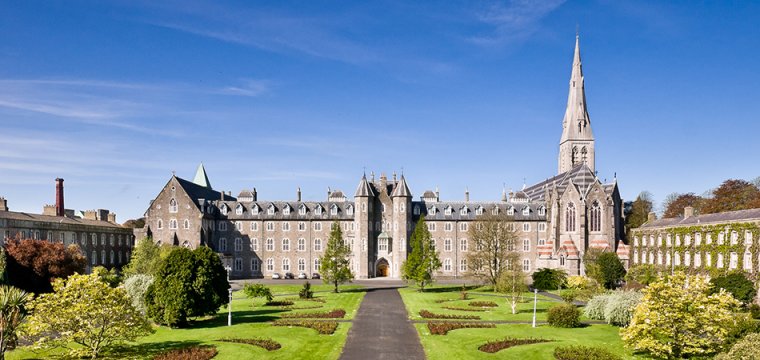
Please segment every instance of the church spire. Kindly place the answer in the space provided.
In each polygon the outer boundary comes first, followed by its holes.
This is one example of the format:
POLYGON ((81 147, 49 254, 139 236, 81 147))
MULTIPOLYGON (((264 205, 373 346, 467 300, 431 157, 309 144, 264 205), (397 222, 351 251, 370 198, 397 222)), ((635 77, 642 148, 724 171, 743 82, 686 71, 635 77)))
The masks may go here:
POLYGON ((193 182, 194 183, 200 186, 205 187, 211 190, 211 186, 207 175, 204 167, 202 163, 200 163, 197 169, 193 182))
POLYGON ((576 38, 567 104, 563 120, 563 130, 560 142, 559 173, 565 172, 582 163, 594 170, 594 157, 593 150, 594 138, 591 127, 590 118, 588 113, 585 92, 585 80, 583 75, 579 44, 579 37, 576 33, 576 38))

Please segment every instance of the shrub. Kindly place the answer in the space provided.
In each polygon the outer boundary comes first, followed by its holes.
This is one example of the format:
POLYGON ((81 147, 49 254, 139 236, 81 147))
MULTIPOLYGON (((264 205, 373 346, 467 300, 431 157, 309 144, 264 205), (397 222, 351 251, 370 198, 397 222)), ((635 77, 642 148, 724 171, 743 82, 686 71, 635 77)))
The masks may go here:
POLYGON ((450 331, 466 328, 495 328, 497 325, 490 323, 464 322, 428 322, 427 326, 432 335, 446 335, 450 331))
POLYGON ((462 319, 479 320, 480 318, 479 316, 471 315, 466 315, 444 314, 436 314, 424 309, 419 312, 419 313, 422 318, 431 319, 462 319))
POLYGON ((266 298, 267 302, 272 302, 273 296, 271 290, 267 287, 262 284, 244 284, 243 291, 247 298, 251 298, 262 297, 266 298))
POLYGON ((307 305, 303 306, 299 306, 295 307, 296 306, 290 307, 284 307, 288 310, 301 310, 314 309, 321 308, 324 306, 320 305, 307 305))
POLYGON ((277 320, 272 323, 273 326, 286 326, 291 327, 293 326, 310 328, 316 330, 319 334, 328 335, 333 334, 337 328, 338 324, 336 321, 325 321, 303 320, 277 320))
POLYGON ((303 284, 303 288, 299 291, 299 298, 302 299, 309 299, 313 298, 313 292, 311 289, 311 284, 307 281, 303 284))
POLYGON ((442 306, 443 309, 453 310, 460 311, 479 312, 484 312, 487 310, 480 308, 482 309, 475 308, 471 308, 452 306, 442 306))
POLYGON ((154 279, 152 275, 137 274, 130 276, 125 280, 123 285, 132 302, 132 305, 144 315, 146 312, 145 295, 149 286, 153 283, 154 279))
POLYGON ((549 290, 558 289, 565 285, 566 281, 566 274, 563 270, 556 269, 543 268, 538 270, 532 274, 533 283, 533 287, 542 290, 549 290))
POLYGON ((551 340, 543 339, 536 339, 532 338, 522 339, 508 337, 502 340, 489 341, 485 344, 481 345, 478 349, 483 352, 491 353, 495 353, 501 350, 506 349, 517 346, 534 344, 538 343, 551 342, 551 340))
POLYGON ((609 324, 624 327, 629 324, 636 306, 640 303, 643 296, 641 293, 633 291, 614 291, 607 299, 604 309, 604 320, 609 324))
POLYGON ((631 266, 625 276, 626 282, 635 282, 645 286, 647 286, 659 278, 659 272, 656 265, 650 264, 636 264, 638 265, 631 266))
POLYGON ((573 303, 573 302, 578 296, 579 295, 577 290, 573 289, 567 289, 565 290, 560 292, 560 296, 562 300, 568 303, 573 303))
POLYGON ((473 301, 468 304, 469 306, 478 307, 496 307, 499 305, 494 302, 488 301, 473 301))
POLYGON ((468 289, 466 287, 463 283, 462 289, 460 292, 460 300, 468 300, 468 294, 466 290, 468 289))
POLYGON ((567 277, 566 282, 567 289, 582 290, 592 287, 592 283, 591 279, 580 275, 575 275, 567 277))
POLYGON ((749 312, 752 318, 755 319, 760 319, 760 305, 754 303, 749 306, 749 312))
POLYGON ((710 280, 712 287, 711 293, 718 293, 720 289, 724 289, 732 295, 738 300, 745 304, 752 302, 756 294, 756 290, 752 282, 748 279, 743 271, 736 271, 726 275, 715 277, 710 280))
POLYGON ((584 309, 584 313, 587 318, 594 320, 605 320, 605 311, 607 303, 609 300, 611 294, 600 294, 590 299, 584 309))
POLYGON ((8 284, 30 293, 48 293, 53 291, 52 281, 57 278, 64 279, 76 273, 84 274, 87 262, 77 245, 71 245, 67 247, 57 242, 53 243, 43 240, 7 240, 5 244, 6 264, 5 273, 8 277, 8 284))
POLYGON ((294 302, 292 301, 287 300, 283 300, 281 301, 269 301, 264 304, 266 306, 290 306, 294 305, 294 302))
POLYGON ((342 318, 346 315, 346 311, 342 309, 335 309, 328 312, 320 312, 298 313, 292 313, 286 314, 288 313, 282 315, 283 318, 342 318))
POLYGON ((747 314, 736 314, 734 318, 728 324, 729 331, 722 345, 724 350, 728 350, 742 339, 749 334, 760 333, 760 322, 753 319, 747 314))
POLYGON ((311 298, 306 300, 311 301, 322 303, 326 303, 326 300, 322 298, 311 298))
POLYGON ((217 350, 212 346, 195 346, 172 350, 153 357, 153 360, 207 360, 212 358, 217 355, 217 350))
POLYGON ((760 359, 760 334, 754 333, 756 334, 749 334, 731 347, 730 351, 726 353, 718 355, 714 360, 753 360, 760 359))
POLYGON ((574 305, 566 303, 562 303, 549 308, 547 316, 547 321, 551 326, 565 328, 572 328, 581 326, 580 319, 580 311, 574 305))
POLYGON ((607 289, 614 289, 626 274, 625 268, 616 253, 593 249, 586 252, 583 259, 586 267, 586 273, 598 283, 602 285, 607 289))
POLYGON ((599 347, 585 346, 577 345, 575 346, 560 346, 554 349, 554 357, 558 360, 623 360, 620 356, 614 354, 603 348, 599 347))
POLYGON ((251 345, 260 347, 268 351, 273 351, 277 350, 281 348, 281 344, 271 339, 265 338, 253 338, 247 339, 235 338, 219 339, 218 341, 223 342, 238 343, 251 345))

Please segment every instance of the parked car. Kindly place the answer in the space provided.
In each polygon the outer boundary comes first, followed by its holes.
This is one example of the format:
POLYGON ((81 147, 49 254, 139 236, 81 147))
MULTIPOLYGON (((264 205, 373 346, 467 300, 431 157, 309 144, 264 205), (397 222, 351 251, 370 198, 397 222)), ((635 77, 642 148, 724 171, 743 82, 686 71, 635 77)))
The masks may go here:
POLYGON ((298 279, 308 279, 308 277, 306 273, 303 272, 298 275, 298 279))
POLYGON ((287 272, 284 277, 286 279, 293 279, 295 278, 293 273, 289 272, 287 272))
POLYGON ((271 277, 273 279, 282 279, 281 275, 278 273, 273 273, 271 277))
POLYGON ((311 278, 314 279, 320 279, 321 277, 319 273, 313 273, 311 278))

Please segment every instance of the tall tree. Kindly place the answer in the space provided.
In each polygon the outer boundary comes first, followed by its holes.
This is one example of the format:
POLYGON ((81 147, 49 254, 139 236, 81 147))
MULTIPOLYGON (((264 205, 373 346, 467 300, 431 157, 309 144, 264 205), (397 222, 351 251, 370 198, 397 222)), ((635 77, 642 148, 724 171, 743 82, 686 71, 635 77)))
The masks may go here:
POLYGON ((671 218, 683 215, 684 208, 689 206, 694 208, 695 214, 698 214, 702 212, 702 207, 704 203, 704 199, 700 196, 690 193, 683 194, 673 193, 667 197, 663 204, 664 211, 663 216, 665 218, 671 218))
POLYGON ((4 360, 6 351, 14 348, 17 341, 17 332, 19 327, 27 315, 26 305, 29 298, 28 294, 23 290, 7 285, 0 285, 0 360, 4 360))
POLYGON ((639 227, 647 221, 648 215, 653 209, 652 195, 647 191, 642 191, 633 202, 626 202, 624 210, 625 214, 625 226, 626 234, 628 234, 631 229, 639 227))
POLYGON ((84 273, 86 268, 86 259, 76 244, 65 247, 62 243, 28 239, 26 240, 8 240, 4 246, 7 253, 7 270, 10 284, 28 292, 43 293, 52 291, 51 281, 57 278, 65 278, 75 273, 84 273))
POLYGON ((124 276, 126 277, 139 274, 150 275, 155 275, 161 265, 162 257, 162 252, 168 254, 168 251, 165 250, 160 246, 154 243, 151 238, 146 237, 138 241, 133 249, 129 263, 124 267, 123 272, 124 276))
POLYGON ((712 198, 706 200, 703 209, 704 214, 748 209, 760 207, 760 189, 752 183, 742 180, 729 179, 724 182, 716 189, 712 193, 712 198))
POLYGON ((596 281, 607 289, 614 289, 617 285, 626 275, 626 270, 616 253, 592 248, 585 253, 583 260, 587 276, 588 276, 596 281))
POLYGON ((501 273, 496 286, 497 291, 505 294, 509 303, 510 303, 512 314, 517 314, 517 306, 524 292, 528 290, 526 282, 526 275, 519 264, 519 254, 513 252, 507 255, 507 263, 511 264, 503 271, 501 273))
POLYGON ((420 289, 423 292, 425 287, 433 282, 433 278, 434 272, 441 268, 442 264, 440 260, 431 235, 427 227, 424 217, 420 217, 411 236, 410 241, 411 250, 402 266, 403 279, 414 281, 420 289))
POLYGON ((475 247, 472 251, 468 252, 467 259, 470 272, 473 276, 480 278, 494 286, 494 291, 503 271, 511 265, 520 266, 513 263, 519 260, 519 255, 515 257, 517 236, 515 226, 511 217, 502 214, 494 215, 489 212, 478 216, 469 228, 468 234, 475 247))
POLYGON ((339 292, 339 285, 352 280, 355 277, 351 271, 349 258, 351 255, 351 249, 344 241, 339 223, 336 220, 331 227, 331 232, 326 247, 325 251, 321 259, 320 266, 320 273, 324 283, 333 283, 335 293, 339 292))

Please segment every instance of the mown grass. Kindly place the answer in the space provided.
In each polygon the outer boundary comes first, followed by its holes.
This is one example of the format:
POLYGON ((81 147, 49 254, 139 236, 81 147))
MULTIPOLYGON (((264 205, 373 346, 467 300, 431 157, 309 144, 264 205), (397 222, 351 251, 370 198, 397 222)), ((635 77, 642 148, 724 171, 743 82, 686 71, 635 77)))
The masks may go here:
MULTIPOLYGON (((339 308, 346 310, 346 319, 351 319, 356 313, 365 293, 355 286, 349 291, 339 293, 323 292, 315 294, 316 298, 326 300, 324 302, 297 300, 297 293, 301 286, 293 285, 271 285, 276 300, 288 298, 296 301, 294 307, 320 304, 323 308, 306 310, 291 310, 286 307, 277 307, 263 306, 265 299, 247 299, 241 291, 233 293, 232 311, 233 315, 233 326, 227 327, 227 306, 222 307, 216 316, 194 321, 190 327, 183 329, 172 329, 165 327, 155 327, 156 332, 135 342, 113 350, 102 357, 109 359, 150 359, 155 355, 171 349, 195 345, 215 345, 219 353, 214 359, 232 359, 236 360, 256 358, 279 359, 337 359, 342 351, 351 323, 341 322, 333 335, 319 335, 315 330, 298 327, 281 327, 271 326, 268 322, 279 319, 281 314, 289 312, 294 313, 302 311, 327 311, 339 308), (226 338, 269 338, 280 343, 283 348, 273 351, 268 351, 257 346, 217 341, 226 338)), ((25 346, 7 354, 6 359, 44 359, 60 357, 64 352, 60 350, 52 350, 36 352, 25 346)))

